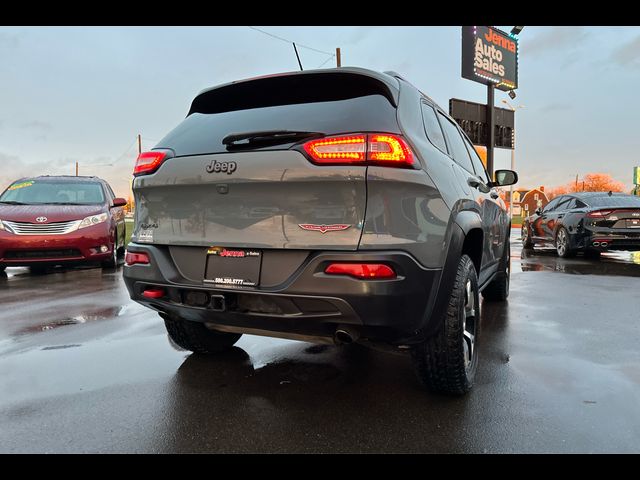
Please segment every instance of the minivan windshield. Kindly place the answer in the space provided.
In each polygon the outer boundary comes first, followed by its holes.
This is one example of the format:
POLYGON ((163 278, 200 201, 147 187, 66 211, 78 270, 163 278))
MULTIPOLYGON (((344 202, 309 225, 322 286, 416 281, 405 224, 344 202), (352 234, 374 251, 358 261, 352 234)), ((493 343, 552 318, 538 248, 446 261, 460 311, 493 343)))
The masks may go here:
POLYGON ((28 205, 47 204, 74 205, 87 205, 100 204, 104 203, 105 199, 102 187, 99 183, 86 182, 58 181, 51 179, 44 180, 40 179, 35 179, 31 180, 21 180, 10 185, 0 197, 0 204, 24 204, 28 205))

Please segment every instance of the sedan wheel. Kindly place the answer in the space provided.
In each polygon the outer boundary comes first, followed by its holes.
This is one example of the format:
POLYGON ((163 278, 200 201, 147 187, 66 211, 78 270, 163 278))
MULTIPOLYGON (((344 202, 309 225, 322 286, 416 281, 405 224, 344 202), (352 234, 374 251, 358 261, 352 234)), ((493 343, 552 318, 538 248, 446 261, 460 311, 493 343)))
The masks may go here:
POLYGON ((573 252, 570 246, 568 233, 564 227, 560 227, 556 235, 556 239, 555 244, 558 256, 565 258, 571 256, 573 252))

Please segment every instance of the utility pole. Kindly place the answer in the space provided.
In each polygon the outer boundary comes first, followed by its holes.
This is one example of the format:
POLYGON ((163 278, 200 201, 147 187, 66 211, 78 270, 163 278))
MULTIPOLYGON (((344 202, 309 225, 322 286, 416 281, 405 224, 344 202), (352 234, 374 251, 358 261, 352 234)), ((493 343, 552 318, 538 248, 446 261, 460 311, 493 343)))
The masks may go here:
POLYGON ((79 174, 79 163, 77 160, 75 163, 75 176, 78 176, 79 174))
POLYGON ((576 174, 575 186, 575 190, 577 193, 578 189, 578 174, 576 174))
POLYGON ((141 135, 139 134, 137 135, 138 147, 138 153, 140 154, 142 153, 141 140, 141 135))
POLYGON ((494 109, 495 95, 495 84, 491 83, 487 85, 487 129, 488 129, 486 141, 487 151, 487 169, 491 180, 493 180, 494 168, 494 156, 495 134, 495 113, 494 109))
POLYGON ((336 48, 336 55, 337 67, 341 67, 341 52, 340 48, 336 48))

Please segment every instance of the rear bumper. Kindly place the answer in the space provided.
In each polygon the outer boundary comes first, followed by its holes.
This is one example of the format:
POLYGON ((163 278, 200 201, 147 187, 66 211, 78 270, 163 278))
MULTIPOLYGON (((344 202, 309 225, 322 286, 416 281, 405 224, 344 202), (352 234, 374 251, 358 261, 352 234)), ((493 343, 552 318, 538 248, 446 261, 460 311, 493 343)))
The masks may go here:
POLYGON ((0 231, 0 266, 21 266, 102 261, 111 258, 111 237, 108 224, 100 224, 64 235, 17 235, 4 231, 0 231), (105 253, 101 253, 99 248, 105 244, 110 249, 105 253))
POLYGON ((219 325, 313 336, 332 337, 338 326, 347 325, 358 330, 362 336, 372 340, 396 343, 411 343, 430 317, 441 274, 440 269, 425 269, 409 254, 399 251, 371 252, 367 253, 326 251, 310 253, 293 273, 278 285, 266 287, 213 286, 184 277, 175 263, 168 247, 130 243, 127 249, 132 252, 147 252, 152 262, 148 265, 124 266, 124 279, 132 299, 159 312, 177 315, 188 320, 213 323, 219 325), (326 275, 323 270, 331 262, 375 262, 390 265, 399 275, 391 280, 361 280, 345 276, 326 275), (149 287, 162 287, 167 294, 161 299, 149 299, 142 296, 142 292, 149 287))
POLYGON ((640 251, 640 231, 637 229, 624 229, 626 230, 606 231, 600 230, 596 231, 588 230, 581 246, 587 248, 593 248, 601 250, 617 250, 640 251))

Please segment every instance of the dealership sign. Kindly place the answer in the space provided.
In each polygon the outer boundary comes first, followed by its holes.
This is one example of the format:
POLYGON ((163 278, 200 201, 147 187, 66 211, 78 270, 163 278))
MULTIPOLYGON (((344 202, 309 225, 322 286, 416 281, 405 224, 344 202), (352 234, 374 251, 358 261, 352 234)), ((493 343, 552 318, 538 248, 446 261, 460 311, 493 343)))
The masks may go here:
POLYGON ((518 79, 518 42, 516 37, 492 27, 482 26, 463 26, 462 31, 462 77, 484 84, 494 84, 499 90, 508 91, 517 89, 518 79))

